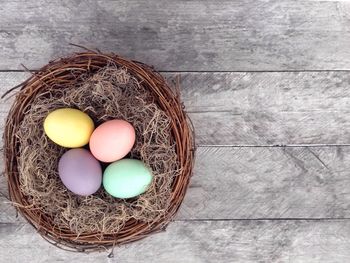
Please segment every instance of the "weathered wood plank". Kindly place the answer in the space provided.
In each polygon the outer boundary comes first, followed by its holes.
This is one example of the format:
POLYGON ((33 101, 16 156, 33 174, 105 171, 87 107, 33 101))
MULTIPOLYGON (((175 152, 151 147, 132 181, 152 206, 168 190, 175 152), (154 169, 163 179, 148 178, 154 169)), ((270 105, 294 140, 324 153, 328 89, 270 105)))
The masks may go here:
POLYGON ((114 259, 107 259, 108 252, 102 253, 95 253, 91 255, 72 253, 56 249, 44 241, 30 226, 19 224, 0 225, 0 257, 3 262, 76 262, 121 262, 125 263, 144 262, 167 262, 171 263, 186 262, 196 263, 211 262, 259 262, 263 263, 280 262, 318 262, 350 262, 350 221, 335 220, 327 221, 295 221, 222 221, 200 222, 196 221, 186 222, 172 222, 165 232, 157 234, 135 243, 114 249, 114 259))
POLYGON ((246 147, 242 148, 222 147, 198 147, 194 175, 178 217, 182 219, 225 219, 280 218, 339 218, 350 217, 350 147, 289 147, 285 148, 277 147, 246 147))
POLYGON ((196 128, 196 139, 199 144, 220 145, 254 145, 319 144, 350 144, 348 133, 350 126, 350 94, 349 90, 350 76, 348 72, 268 72, 264 73, 181 73, 182 96, 196 128))
MULTIPOLYGON (((350 218, 350 147, 245 147, 241 148, 231 147, 198 147, 194 175, 179 213, 176 219, 183 220, 227 219, 290 218, 350 218)), ((3 197, 4 202, 0 202, 0 222, 8 223, 17 221, 13 208, 3 197)), ((5 188, 4 180, 1 188, 5 188)), ((1 191, 6 192, 6 188, 1 191)))
POLYGON ((178 0, 156 1, 114 1, 110 0, 98 1, 79 1, 69 0, 62 2, 43 0, 33 1, 11 0, 0 4, 0 50, 1 54, 0 69, 19 69, 22 62, 29 68, 38 68, 54 57, 68 54, 74 50, 67 43, 72 42, 113 52, 151 64, 162 70, 201 71, 299 70, 304 69, 350 69, 350 51, 348 47, 350 40, 349 22, 350 16, 350 3, 346 1, 289 1, 285 0, 261 1, 244 0, 240 1, 184 1, 178 0))
MULTIPOLYGON (((350 73, 344 72, 305 72, 225 73, 181 73, 181 86, 182 98, 184 102, 196 129, 196 140, 199 145, 277 145, 314 144, 350 144, 348 133, 350 129, 350 73)), ((0 93, 21 82, 29 75, 21 72, 0 72, 0 93)), ((0 102, 0 119, 4 119, 10 106, 11 100, 0 102)), ((170 79, 174 79, 175 73, 163 74, 170 79)))
MULTIPOLYGON (((12 204, 9 199, 8 192, 7 182, 5 177, 1 175, 0 178, 0 225, 2 224, 20 222, 25 222, 25 219, 20 216, 18 216, 18 214, 16 210, 12 204)), ((2 158, 0 162, 0 166, 1 172, 3 169, 3 163, 2 158)))

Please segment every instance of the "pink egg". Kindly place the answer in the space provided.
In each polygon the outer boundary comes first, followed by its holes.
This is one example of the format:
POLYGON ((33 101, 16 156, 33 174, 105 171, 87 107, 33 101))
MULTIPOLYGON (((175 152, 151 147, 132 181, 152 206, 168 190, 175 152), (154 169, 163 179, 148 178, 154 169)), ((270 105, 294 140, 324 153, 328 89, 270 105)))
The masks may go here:
POLYGON ((122 120, 112 120, 104 123, 97 127, 91 135, 89 144, 91 153, 95 156, 95 158, 103 162, 113 162, 118 160, 122 158, 128 154, 132 148, 135 142, 135 131, 132 125, 126 121, 122 120))

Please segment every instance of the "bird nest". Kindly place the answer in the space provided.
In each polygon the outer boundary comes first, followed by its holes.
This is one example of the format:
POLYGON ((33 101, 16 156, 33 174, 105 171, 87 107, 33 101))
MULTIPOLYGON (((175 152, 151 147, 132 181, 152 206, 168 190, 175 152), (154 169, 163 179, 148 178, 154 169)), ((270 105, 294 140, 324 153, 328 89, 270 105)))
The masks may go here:
POLYGON ((36 72, 21 85, 7 119, 4 135, 5 168, 8 181, 10 199, 19 211, 37 230, 47 240, 60 247, 77 251, 93 251, 138 240, 152 233, 164 230, 167 224, 172 220, 184 197, 192 171, 194 159, 194 145, 193 130, 187 117, 175 88, 170 88, 164 78, 150 67, 139 62, 130 61, 114 54, 104 54, 92 51, 87 51, 53 61, 36 72), (94 121, 96 125, 111 119, 124 119, 134 126, 136 133, 136 142, 128 157, 142 160, 152 170, 154 178, 150 187, 144 194, 132 199, 120 199, 110 196, 102 188, 92 196, 78 196, 67 190, 59 178, 58 171, 58 161, 66 149, 55 144, 47 138, 43 130, 43 122, 48 113, 56 109, 65 107, 76 108, 88 114, 94 121))

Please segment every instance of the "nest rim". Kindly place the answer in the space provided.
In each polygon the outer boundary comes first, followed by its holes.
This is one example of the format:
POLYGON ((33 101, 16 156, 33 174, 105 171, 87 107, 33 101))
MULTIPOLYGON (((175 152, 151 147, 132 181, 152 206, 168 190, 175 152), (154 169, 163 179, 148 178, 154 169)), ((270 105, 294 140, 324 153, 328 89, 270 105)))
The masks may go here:
POLYGON ((89 252, 98 251, 136 241, 158 232, 164 231, 166 227, 174 218, 185 196, 193 170, 195 155, 194 129, 181 101, 179 90, 174 91, 163 77, 152 67, 140 62, 129 60, 113 53, 108 54, 90 50, 83 52, 75 53, 70 56, 54 60, 35 72, 24 82, 5 93, 3 97, 15 89, 20 89, 10 110, 6 120, 3 138, 4 144, 5 173, 7 181, 10 200, 19 212, 37 231, 45 240, 62 249, 77 252, 89 252), (131 218, 117 234, 107 234, 102 236, 98 233, 89 233, 78 235, 71 231, 63 231, 50 223, 50 219, 38 209, 28 202, 20 189, 19 174, 17 167, 17 156, 19 141, 12 135, 24 117, 23 109, 43 90, 50 85, 73 81, 72 71, 94 72, 112 62, 121 67, 126 68, 128 72, 141 81, 144 86, 151 91, 158 105, 171 119, 171 132, 176 144, 176 151, 181 169, 180 175, 175 177, 172 187, 170 205, 165 216, 151 223, 141 222, 131 218))

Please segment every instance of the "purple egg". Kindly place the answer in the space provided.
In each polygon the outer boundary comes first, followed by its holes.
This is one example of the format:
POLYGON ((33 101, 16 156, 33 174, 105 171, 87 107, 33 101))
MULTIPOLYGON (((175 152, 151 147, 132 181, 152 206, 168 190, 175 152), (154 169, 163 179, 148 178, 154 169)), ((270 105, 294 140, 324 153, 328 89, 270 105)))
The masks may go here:
POLYGON ((63 183, 69 190, 78 195, 84 196, 93 194, 98 190, 101 185, 102 181, 102 170, 100 164, 93 156, 88 150, 81 148, 76 148, 70 150, 63 154, 59 161, 58 169, 59 175, 63 183))

